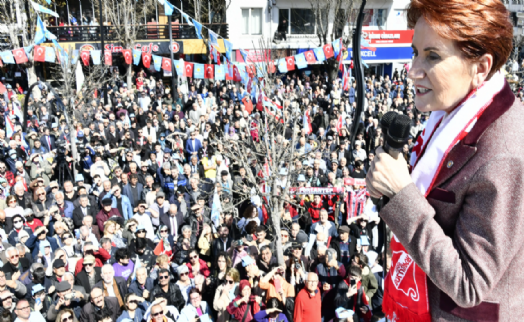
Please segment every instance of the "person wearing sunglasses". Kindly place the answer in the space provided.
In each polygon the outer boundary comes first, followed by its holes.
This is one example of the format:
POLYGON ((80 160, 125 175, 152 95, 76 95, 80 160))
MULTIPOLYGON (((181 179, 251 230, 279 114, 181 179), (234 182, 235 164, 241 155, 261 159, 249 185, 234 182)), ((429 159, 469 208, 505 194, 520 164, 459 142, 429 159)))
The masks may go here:
POLYGON ((56 284, 56 293, 55 300, 51 304, 46 317, 50 321, 54 321, 61 311, 69 309, 73 312, 73 317, 76 319, 80 317, 81 308, 85 305, 85 300, 80 292, 76 292, 72 289, 72 285, 67 281, 64 280, 56 284))
POLYGON ((208 266, 206 262, 202 259, 200 259, 197 249, 193 249, 188 252, 189 256, 189 262, 186 264, 189 270, 189 277, 192 278, 199 274, 203 275, 207 278, 210 274, 210 271, 208 266))
POLYGON ((78 321, 74 313, 71 309, 64 309, 60 311, 57 316, 55 320, 54 318, 53 321, 64 322, 76 322, 78 321))
POLYGON ((228 305, 235 299, 236 294, 240 279, 240 275, 237 269, 232 268, 226 273, 224 283, 218 286, 216 290, 213 303, 213 307, 217 312, 217 318, 216 322, 225 322, 230 320, 230 315, 227 309, 228 305))
MULTIPOLYGON (((165 269, 160 269, 158 276, 158 283, 152 290, 150 295, 150 299, 155 299, 158 295, 166 296, 167 300, 167 305, 172 305, 180 312, 187 302, 181 291, 180 286, 176 283, 170 283, 170 279, 171 281, 169 270, 165 269)), ((184 268, 182 267, 186 265, 180 265, 179 269, 184 268)))
MULTIPOLYGON (((15 246, 20 240, 20 232, 25 231, 30 236, 34 234, 31 228, 25 225, 25 220, 23 216, 24 211, 23 210, 19 213, 14 214, 11 218, 7 216, 9 208, 5 208, 6 218, 6 224, 5 229, 10 232, 7 236, 7 240, 11 245, 15 246)), ((8 197, 7 201, 13 205, 13 199, 8 197)))
POLYGON ((99 283, 102 279, 101 271, 101 267, 95 267, 96 263, 96 258, 92 255, 86 255, 83 259, 83 268, 77 274, 75 280, 75 284, 82 286, 85 290, 85 292, 89 294, 91 292, 92 288, 90 280, 94 280, 95 284, 99 283))

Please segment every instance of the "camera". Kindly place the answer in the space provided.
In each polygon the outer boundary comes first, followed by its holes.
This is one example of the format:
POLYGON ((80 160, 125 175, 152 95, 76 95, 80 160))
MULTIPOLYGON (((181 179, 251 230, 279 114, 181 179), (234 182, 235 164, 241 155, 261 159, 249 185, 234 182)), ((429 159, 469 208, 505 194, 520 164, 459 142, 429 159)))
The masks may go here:
POLYGON ((67 294, 63 297, 67 300, 71 300, 75 298, 75 293, 72 292, 67 294))
POLYGON ((298 269, 302 269, 301 268, 300 260, 296 258, 294 260, 295 269, 300 270, 298 269))

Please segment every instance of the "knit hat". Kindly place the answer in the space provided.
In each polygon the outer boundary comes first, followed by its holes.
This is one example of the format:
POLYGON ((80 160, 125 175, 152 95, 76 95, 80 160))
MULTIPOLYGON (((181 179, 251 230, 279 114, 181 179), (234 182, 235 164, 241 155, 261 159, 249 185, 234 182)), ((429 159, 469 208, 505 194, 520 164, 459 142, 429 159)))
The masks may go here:
POLYGON ((239 287, 238 289, 240 294, 242 291, 246 286, 251 288, 251 285, 248 280, 241 280, 239 283, 239 287))

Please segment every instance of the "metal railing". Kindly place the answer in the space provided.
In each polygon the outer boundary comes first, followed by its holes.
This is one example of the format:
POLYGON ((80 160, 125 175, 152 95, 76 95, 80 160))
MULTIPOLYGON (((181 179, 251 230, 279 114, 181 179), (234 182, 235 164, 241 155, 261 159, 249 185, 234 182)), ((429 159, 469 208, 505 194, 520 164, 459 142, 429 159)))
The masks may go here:
MULTIPOLYGON (((56 27, 50 26, 46 28, 57 37, 59 41, 68 42, 92 41, 95 42, 100 41, 100 26, 66 26, 56 27)), ((138 25, 137 40, 148 40, 169 39, 169 25, 150 24, 146 25, 138 25)), ((186 24, 172 24, 172 35, 173 39, 198 39, 194 26, 186 24)), ((228 38, 228 24, 204 24, 202 25, 210 29, 224 38, 228 38)), ((118 40, 117 31, 116 26, 102 26, 105 41, 114 41, 118 40)))

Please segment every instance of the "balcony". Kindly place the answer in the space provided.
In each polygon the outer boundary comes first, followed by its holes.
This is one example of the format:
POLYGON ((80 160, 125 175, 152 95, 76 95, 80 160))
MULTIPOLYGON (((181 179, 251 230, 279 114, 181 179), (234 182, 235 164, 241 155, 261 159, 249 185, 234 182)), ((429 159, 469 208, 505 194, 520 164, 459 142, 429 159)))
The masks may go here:
MULTIPOLYGON (((100 42, 100 26, 68 26, 58 27, 48 26, 47 29, 57 37, 59 42, 84 42, 82 41, 96 42, 100 42)), ((153 24, 155 25, 139 25, 136 40, 162 40, 169 39, 169 25, 153 24)), ((195 27, 188 24, 172 24, 172 39, 198 39, 196 34, 195 27)), ((204 24, 202 25, 210 29, 222 37, 228 39, 228 24, 204 24)), ((103 26, 104 41, 109 42, 114 41, 118 41, 116 33, 115 26, 103 26)))

